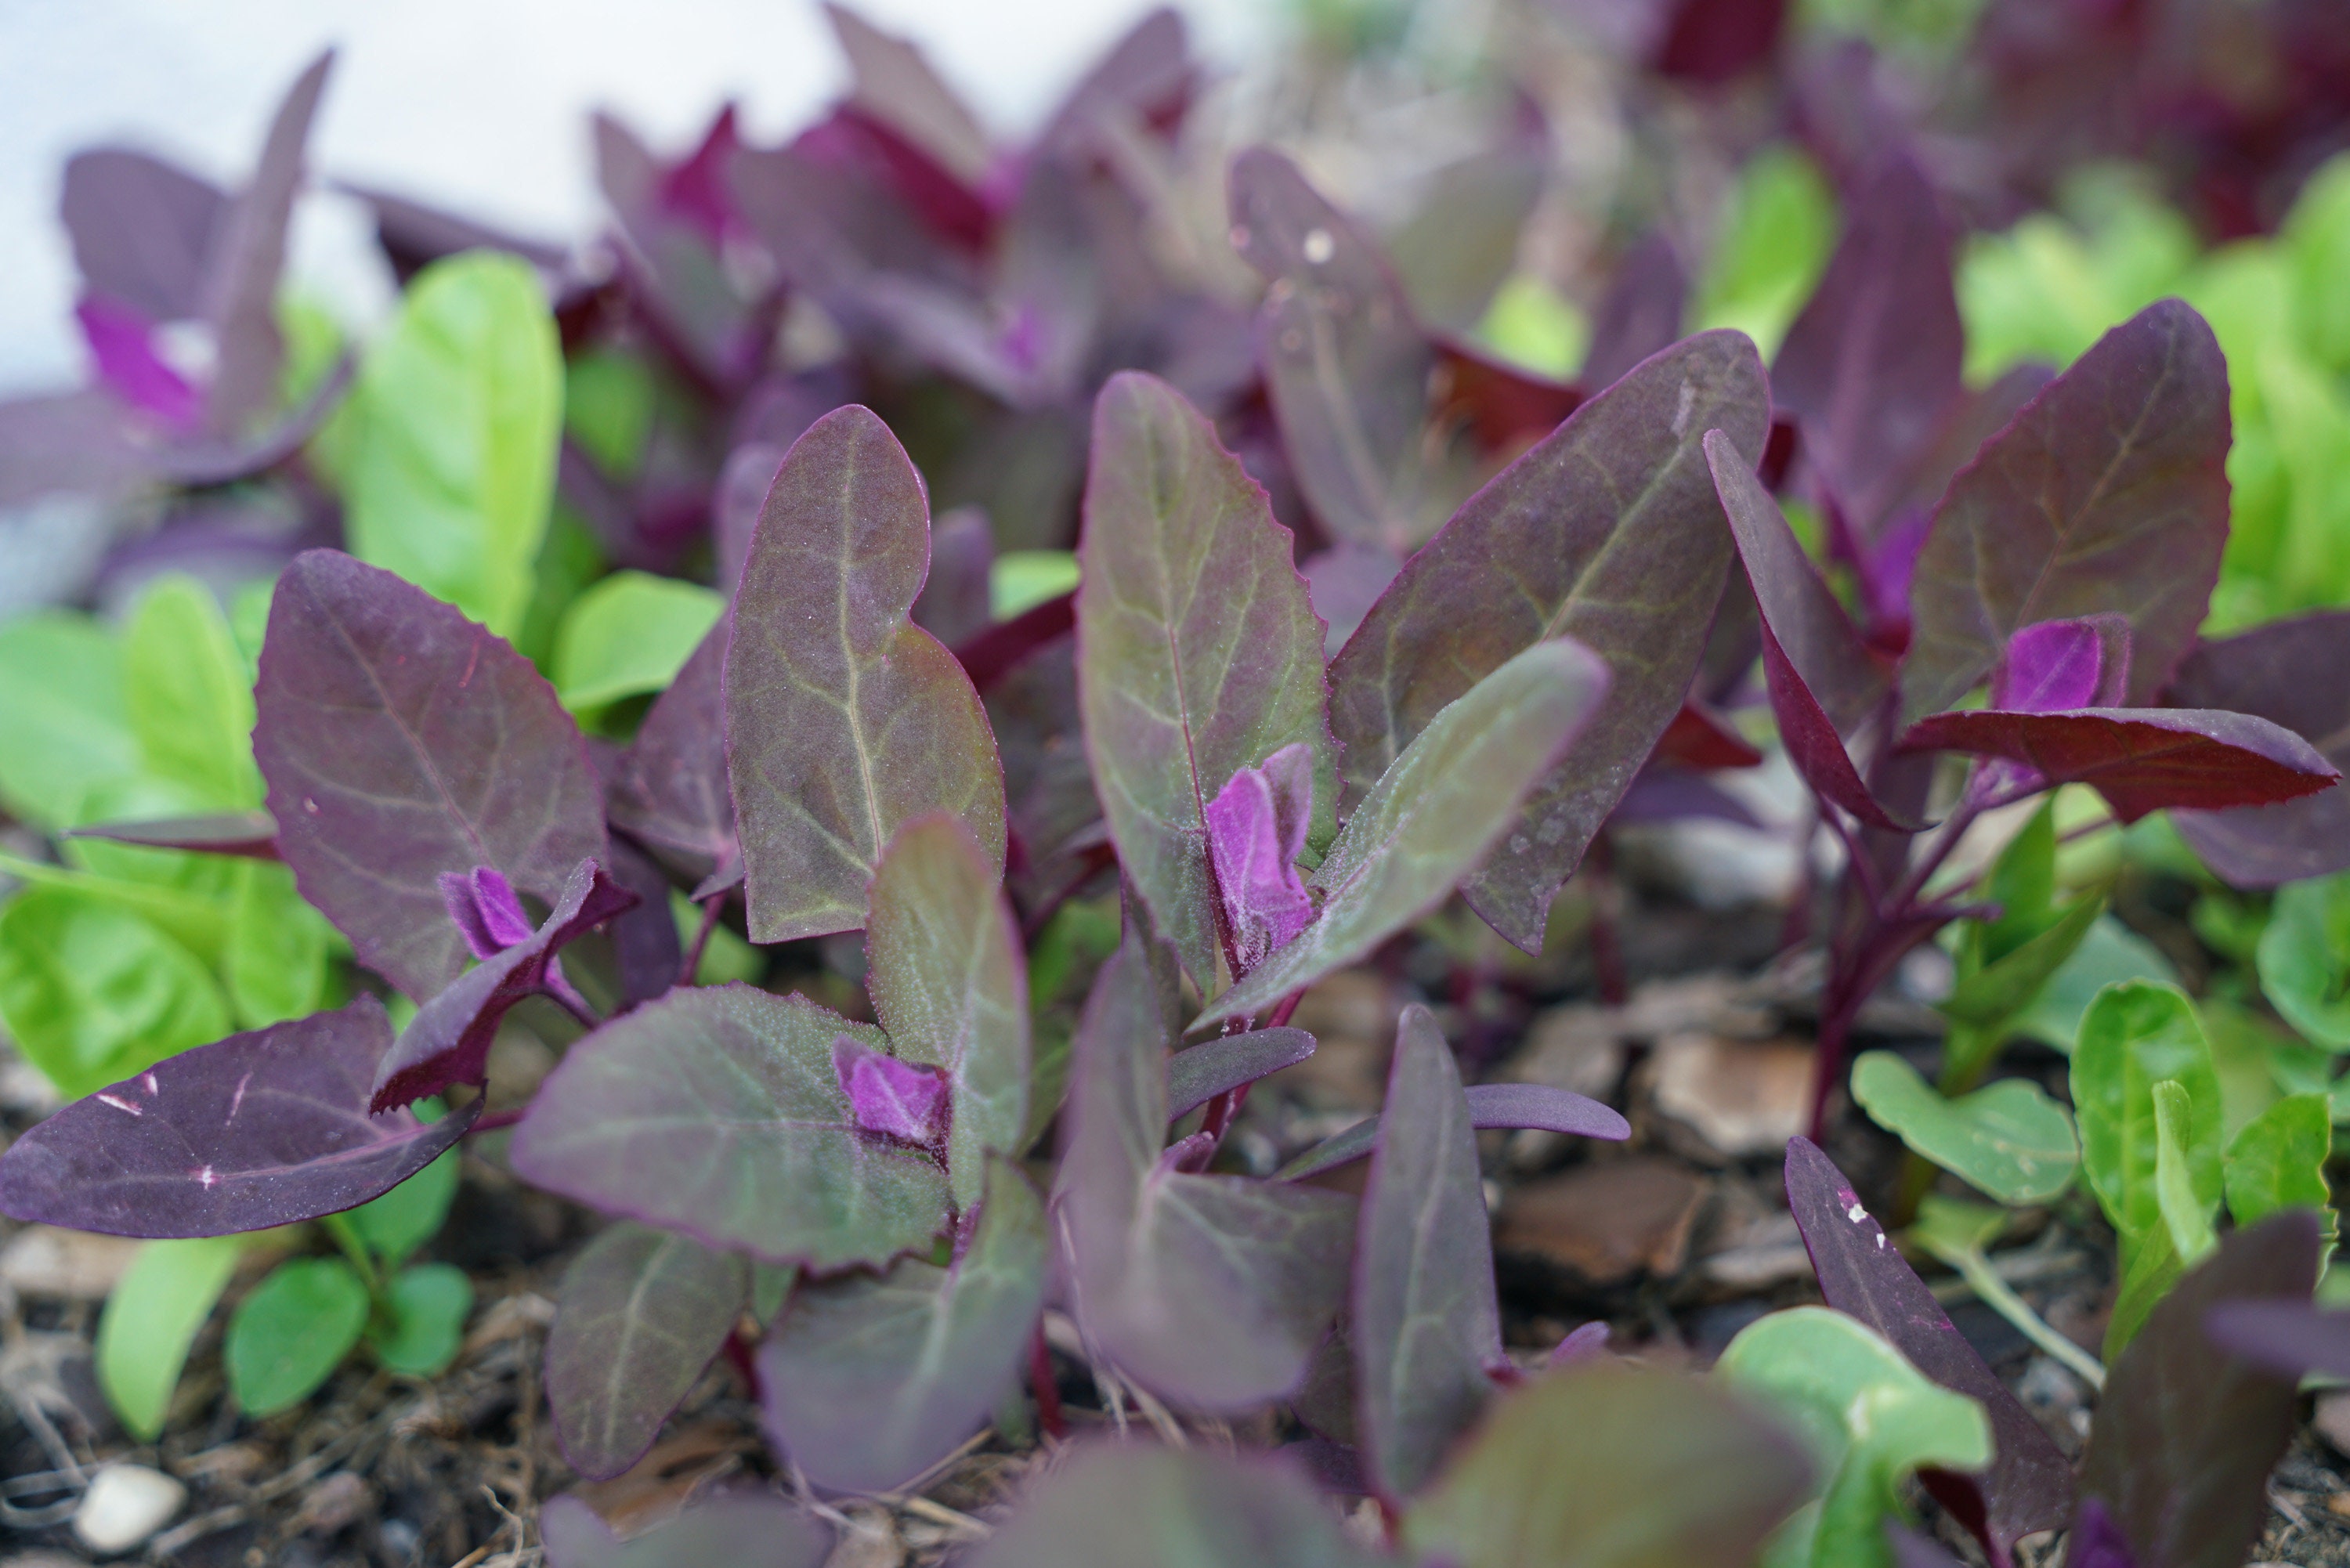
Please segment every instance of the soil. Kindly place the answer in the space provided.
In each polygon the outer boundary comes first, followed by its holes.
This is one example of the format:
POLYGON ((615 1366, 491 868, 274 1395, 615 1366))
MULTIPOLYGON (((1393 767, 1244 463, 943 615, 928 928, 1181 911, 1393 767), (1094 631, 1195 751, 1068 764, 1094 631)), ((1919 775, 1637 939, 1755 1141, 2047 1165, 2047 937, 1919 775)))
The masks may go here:
MULTIPOLYGON (((120 1459, 168 1471, 189 1488, 188 1502, 132 1559, 198 1568, 525 1568, 542 1560, 533 1519, 546 1498, 577 1489, 625 1535, 717 1489, 769 1485, 795 1491, 841 1530, 831 1568, 913 1568, 945 1562, 1071 1440, 1102 1426, 1153 1426, 1170 1442, 1254 1445, 1304 1435, 1285 1415, 1234 1425, 1176 1417, 1091 1372, 1066 1322, 1047 1317, 1066 1437, 987 1432, 903 1495, 820 1499, 774 1462, 738 1364, 721 1356, 644 1461, 618 1480, 585 1485, 565 1464, 547 1427, 538 1369, 563 1269, 598 1221, 510 1178, 495 1133, 469 1144, 459 1206, 427 1254, 467 1269, 479 1299, 459 1361, 430 1383, 390 1376, 357 1357, 304 1407, 265 1420, 241 1416, 224 1390, 219 1312, 199 1339, 161 1445, 139 1446, 117 1427, 93 1378, 90 1347, 100 1297, 124 1254, 118 1244, 0 1227, 0 1568, 60 1568, 88 1561, 68 1523, 86 1476, 120 1459)), ((1226 1144, 1227 1160, 1263 1171, 1378 1105, 1397 1006, 1414 996, 1435 1002, 1473 1075, 1552 1082, 1610 1099, 1633 1121, 1633 1138, 1618 1147, 1530 1133, 1484 1135, 1508 1343, 1529 1366, 1580 1324, 1604 1320, 1617 1352, 1699 1368, 1763 1312, 1819 1297, 1780 1191, 1778 1150, 1802 1116, 1808 1060, 1807 965, 1772 960, 1786 928, 1777 907, 1704 909, 1659 888, 1610 890, 1623 1001, 1605 1002, 1580 925, 1589 908, 1575 888, 1552 955, 1512 955, 1464 916, 1316 988, 1295 1020, 1321 1041, 1316 1056, 1259 1086, 1226 1144)), ((2113 1294, 2113 1241, 2092 1205, 2075 1196, 2023 1217, 1994 1253, 2001 1273, 2057 1329, 2095 1351, 2113 1294)), ((2307 1419, 2271 1484, 2271 1512, 2254 1563, 2350 1565, 2350 1464, 2307 1419)), ((1964 1332, 2070 1453, 2079 1453, 2093 1402, 2087 1388, 1931 1264, 1923 1270, 1964 1332)), ((1890 1191, 1900 1146, 1840 1106, 1828 1150, 1867 1193, 1890 1191)), ((1898 986, 1866 1013, 1860 1046, 1888 1045, 1931 1064, 1937 1015, 1898 986)), ((2154 898, 2121 907, 2166 948, 2193 941, 2154 898)), ((1971 1542, 1918 1495, 1919 1514, 1964 1562, 1981 1563, 1971 1542)), ((2061 1060, 2017 1047, 2007 1069, 2058 1083, 2061 1060)), ((13 1137, 35 1114, 0 1073, 0 1117, 13 1137)), ((2026 1542, 2024 1568, 2056 1562, 2055 1542, 2026 1542)), ((267 1266, 255 1259, 231 1296, 267 1266)), ((1360 1182, 1359 1164, 1328 1179, 1360 1182)))

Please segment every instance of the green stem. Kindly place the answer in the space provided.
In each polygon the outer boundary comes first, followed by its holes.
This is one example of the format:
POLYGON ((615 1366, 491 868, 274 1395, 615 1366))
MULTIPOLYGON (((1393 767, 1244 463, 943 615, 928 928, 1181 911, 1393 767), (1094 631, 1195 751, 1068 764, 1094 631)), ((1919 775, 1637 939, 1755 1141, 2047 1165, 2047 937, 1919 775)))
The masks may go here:
POLYGON ((2043 1352, 2059 1361, 2095 1390, 2103 1390, 2106 1370, 2097 1359, 2049 1325, 1997 1273, 1987 1256, 1978 1248, 1945 1248, 1928 1242, 1927 1251, 1957 1272, 1974 1293, 2043 1352))
POLYGON ((334 1213, 323 1217, 323 1223, 359 1275, 371 1298, 380 1305, 385 1301, 383 1281, 371 1255, 358 1230, 347 1213, 334 1213))

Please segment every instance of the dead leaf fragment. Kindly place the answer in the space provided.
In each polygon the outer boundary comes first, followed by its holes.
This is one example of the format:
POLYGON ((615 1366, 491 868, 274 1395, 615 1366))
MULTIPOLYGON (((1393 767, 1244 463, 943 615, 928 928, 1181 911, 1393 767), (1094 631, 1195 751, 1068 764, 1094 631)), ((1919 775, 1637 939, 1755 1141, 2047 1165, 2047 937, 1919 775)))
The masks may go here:
POLYGON ((1710 1033, 1683 1033, 1659 1041, 1645 1075, 1652 1106, 1660 1116, 1694 1137, 1694 1145, 1681 1150, 1694 1158, 1725 1159, 1777 1153, 1803 1129, 1808 1112, 1814 1051, 1810 1044, 1789 1038, 1758 1043, 1727 1039, 1710 1033))
POLYGON ((1704 1206, 1711 1184, 1674 1159, 1652 1156, 1638 1156, 1587 1165, 1520 1188, 1509 1195, 1502 1207, 1495 1239, 1497 1251, 1535 1258, 1593 1284, 1612 1284, 1641 1272, 1661 1278, 1678 1273, 1686 1260, 1691 1231, 1704 1206))

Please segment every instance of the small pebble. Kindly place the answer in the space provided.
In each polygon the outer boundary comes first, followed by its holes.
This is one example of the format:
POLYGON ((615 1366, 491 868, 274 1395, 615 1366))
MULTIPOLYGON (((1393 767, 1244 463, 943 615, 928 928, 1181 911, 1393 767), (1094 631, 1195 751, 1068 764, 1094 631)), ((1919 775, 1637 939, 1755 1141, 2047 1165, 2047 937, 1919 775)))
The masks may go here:
POLYGON ((72 1521, 74 1532, 85 1546, 97 1552, 109 1554, 130 1551, 153 1535, 179 1511, 186 1500, 187 1489, 180 1480, 154 1469, 119 1463, 98 1469, 72 1521))

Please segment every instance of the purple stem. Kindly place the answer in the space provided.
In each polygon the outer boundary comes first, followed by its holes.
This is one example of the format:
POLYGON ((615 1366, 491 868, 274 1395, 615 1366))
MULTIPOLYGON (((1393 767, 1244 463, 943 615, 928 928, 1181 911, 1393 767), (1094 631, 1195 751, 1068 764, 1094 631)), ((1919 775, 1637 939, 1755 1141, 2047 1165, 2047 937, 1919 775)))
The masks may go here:
POLYGON ((676 984, 682 986, 692 985, 723 909, 725 896, 723 892, 713 895, 702 903, 701 920, 690 949, 683 958, 676 984))

